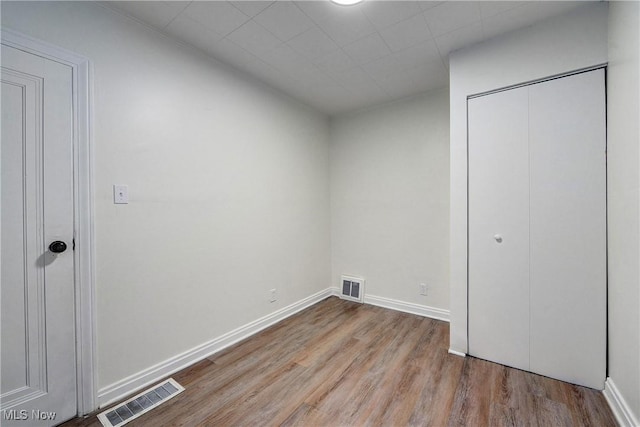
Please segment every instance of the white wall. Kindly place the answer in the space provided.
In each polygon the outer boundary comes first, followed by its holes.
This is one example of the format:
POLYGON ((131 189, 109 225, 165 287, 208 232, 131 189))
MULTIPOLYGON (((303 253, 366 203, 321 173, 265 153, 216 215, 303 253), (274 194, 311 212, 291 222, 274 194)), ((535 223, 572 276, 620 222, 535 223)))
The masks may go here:
POLYGON ((175 43, 153 31, 93 2, 2 3, 2 26, 51 43, 90 58, 94 71, 95 222, 96 226, 98 387, 102 388, 330 286, 328 143, 328 119, 256 83, 184 46, 175 43), (113 205, 111 184, 129 184, 130 205, 113 205), (269 289, 278 288, 279 301, 269 304, 269 289))
POLYGON ((450 57, 450 124, 451 128, 450 155, 450 227, 450 309, 451 313, 450 346, 453 351, 467 353, 467 132, 466 99, 469 95, 520 83, 607 62, 607 4, 603 2, 588 4, 568 13, 453 53, 450 57))
POLYGON ((640 156, 640 108, 639 104, 640 92, 639 78, 640 72, 640 2, 611 2, 609 8, 609 63, 607 80, 608 124, 608 187, 609 293, 609 377, 626 402, 635 419, 634 425, 640 425, 640 241, 640 156))
POLYGON ((339 286, 342 273, 366 278, 366 296, 375 296, 448 310, 448 200, 449 196, 448 91, 444 89, 411 99, 390 104, 335 119, 331 123, 331 208, 332 286, 339 286), (420 296, 418 286, 422 281, 430 286, 428 296, 420 296))

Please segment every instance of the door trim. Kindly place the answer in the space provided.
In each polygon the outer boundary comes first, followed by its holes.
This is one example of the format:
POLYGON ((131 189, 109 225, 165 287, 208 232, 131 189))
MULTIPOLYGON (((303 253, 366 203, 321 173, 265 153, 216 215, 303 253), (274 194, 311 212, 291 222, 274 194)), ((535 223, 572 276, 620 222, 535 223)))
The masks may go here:
POLYGON ((95 264, 93 202, 92 100, 92 71, 89 59, 50 44, 10 30, 1 29, 2 44, 67 65, 72 68, 73 102, 73 142, 74 244, 74 258, 76 334, 77 394, 77 415, 85 415, 97 409, 97 384, 95 334, 96 329, 95 312, 95 264))

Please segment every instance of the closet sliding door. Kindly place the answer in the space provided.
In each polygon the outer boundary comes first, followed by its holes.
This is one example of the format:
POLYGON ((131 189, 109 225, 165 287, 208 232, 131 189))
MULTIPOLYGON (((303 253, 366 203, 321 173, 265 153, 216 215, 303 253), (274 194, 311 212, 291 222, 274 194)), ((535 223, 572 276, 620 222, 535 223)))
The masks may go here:
POLYGON ((602 389, 605 381, 606 345, 606 199, 604 70, 596 70, 483 96, 469 100, 469 353, 478 357, 581 385, 602 389))

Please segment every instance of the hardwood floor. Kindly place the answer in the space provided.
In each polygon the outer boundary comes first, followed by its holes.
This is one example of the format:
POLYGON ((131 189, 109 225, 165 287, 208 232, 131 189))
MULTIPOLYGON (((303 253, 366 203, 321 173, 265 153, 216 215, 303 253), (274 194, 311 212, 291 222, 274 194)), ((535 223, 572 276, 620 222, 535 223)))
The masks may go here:
MULTIPOLYGON (((334 426, 365 425, 403 426, 615 426, 615 420, 600 392, 469 357, 464 358, 448 354, 448 323, 371 306, 345 301, 332 297, 269 328, 265 331, 171 376, 186 388, 183 393, 130 423, 131 426, 276 426, 334 426)), ((101 426, 95 415, 88 418, 69 421, 65 426, 101 426)))

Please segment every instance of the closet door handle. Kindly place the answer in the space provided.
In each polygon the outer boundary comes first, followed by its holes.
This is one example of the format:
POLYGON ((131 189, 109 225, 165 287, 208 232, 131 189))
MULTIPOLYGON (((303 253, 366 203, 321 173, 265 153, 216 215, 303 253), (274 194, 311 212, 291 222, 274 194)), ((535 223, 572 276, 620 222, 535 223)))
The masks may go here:
POLYGON ((495 233, 494 238, 497 243, 502 243, 503 239, 501 235, 500 234, 496 234, 495 233))

